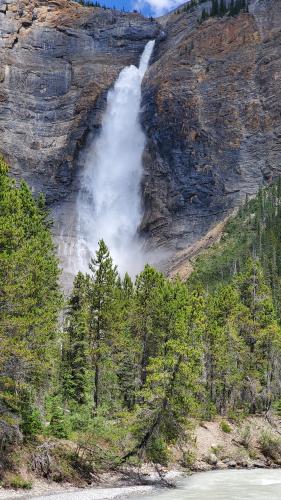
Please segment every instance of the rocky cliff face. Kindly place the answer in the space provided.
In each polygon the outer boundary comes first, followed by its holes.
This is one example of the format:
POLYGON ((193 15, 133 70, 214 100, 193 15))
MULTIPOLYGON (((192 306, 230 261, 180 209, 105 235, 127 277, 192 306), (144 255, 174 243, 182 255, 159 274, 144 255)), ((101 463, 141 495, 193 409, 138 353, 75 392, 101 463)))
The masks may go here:
POLYGON ((75 241, 73 210, 77 188, 76 175, 79 168, 79 153, 88 137, 98 129, 107 91, 122 68, 131 63, 136 63, 147 41, 157 38, 152 64, 144 80, 142 122, 147 135, 147 145, 144 157, 143 201, 144 216, 141 228, 150 246, 170 248, 174 252, 196 241, 218 221, 224 218, 246 195, 255 193, 260 185, 270 181, 281 173, 281 0, 252 0, 249 13, 234 18, 210 19, 199 25, 200 7, 189 13, 169 14, 156 22, 135 14, 128 14, 96 8, 84 8, 68 0, 0 0, 0 150, 10 163, 13 175, 26 178, 36 191, 44 191, 58 223, 56 232, 62 232, 61 241, 75 241))
POLYGON ((50 203, 68 195, 76 164, 75 159, 88 131, 99 123, 100 106, 105 93, 124 66, 136 62, 147 41, 156 36, 159 29, 156 23, 151 22, 136 14, 126 14, 98 8, 84 8, 76 3, 65 0, 0 0, 0 145, 1 151, 10 163, 14 174, 25 177, 36 190, 44 190, 50 203))
MULTIPOLYGON (((64 267, 70 262, 77 235, 76 212, 76 198, 79 187, 78 183, 79 155, 88 137, 99 128, 107 91, 123 67, 137 63, 147 41, 157 37, 160 29, 158 24, 137 14, 129 14, 98 8, 87 8, 68 0, 0 0, 0 150, 11 166, 12 175, 26 179, 36 192, 44 192, 54 218, 54 232, 64 267)), ((73 267, 68 271, 73 274, 73 267)))
POLYGON ((214 224, 225 217, 245 196, 255 194, 259 186, 281 174, 281 5, 279 0, 261 0, 251 2, 249 12, 234 18, 212 18, 199 25, 200 6, 192 13, 171 14, 161 20, 167 38, 158 44, 154 57, 155 61, 147 75, 143 91, 145 107, 143 115, 143 122, 148 138, 148 143, 145 158, 144 198, 146 209, 142 227, 154 245, 168 245, 174 250, 182 248, 197 240, 214 224))

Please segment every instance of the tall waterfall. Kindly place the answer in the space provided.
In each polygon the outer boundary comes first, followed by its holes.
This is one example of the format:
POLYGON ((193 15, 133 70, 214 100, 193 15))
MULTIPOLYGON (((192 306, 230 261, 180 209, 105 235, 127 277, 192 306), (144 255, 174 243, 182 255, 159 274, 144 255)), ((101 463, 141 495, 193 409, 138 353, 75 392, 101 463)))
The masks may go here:
POLYGON ((134 274, 139 271, 144 262, 142 254, 141 242, 137 234, 138 226, 142 217, 140 191, 140 184, 142 173, 142 155, 145 144, 145 137, 140 124, 139 117, 141 102, 141 83, 149 63, 154 45, 154 40, 147 43, 141 58, 139 67, 132 65, 123 69, 119 75, 113 89, 108 92, 106 109, 103 117, 101 132, 89 147, 81 180, 81 187, 77 205, 79 232, 78 267, 82 270, 87 269, 89 258, 95 253, 100 239, 104 239, 110 250, 114 261, 118 266, 120 272, 128 271, 134 274))

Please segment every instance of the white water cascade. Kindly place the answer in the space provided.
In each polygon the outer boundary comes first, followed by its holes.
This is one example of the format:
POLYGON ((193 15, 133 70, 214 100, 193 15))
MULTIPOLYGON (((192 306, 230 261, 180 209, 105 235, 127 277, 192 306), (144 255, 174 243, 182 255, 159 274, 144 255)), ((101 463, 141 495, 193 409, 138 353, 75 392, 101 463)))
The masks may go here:
POLYGON ((94 255, 100 239, 104 239, 121 274, 127 271, 132 274, 139 272, 144 263, 145 258, 143 254, 141 241, 137 234, 142 215, 140 193, 140 185, 142 174, 142 156, 145 144, 145 137, 140 124, 139 117, 141 102, 141 83, 149 63, 155 41, 148 41, 140 60, 139 68, 133 65, 125 68, 121 71, 113 89, 108 92, 106 109, 103 117, 101 132, 89 147, 81 180, 81 187, 77 202, 79 241, 77 268, 83 271, 87 270, 90 257, 94 255))

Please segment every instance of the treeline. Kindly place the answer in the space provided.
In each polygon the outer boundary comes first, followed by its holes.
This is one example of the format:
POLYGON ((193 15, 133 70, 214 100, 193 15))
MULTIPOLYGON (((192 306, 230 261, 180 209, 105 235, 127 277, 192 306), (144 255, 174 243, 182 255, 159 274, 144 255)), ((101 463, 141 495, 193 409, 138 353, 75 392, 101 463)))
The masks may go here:
POLYGON ((183 6, 184 7, 179 8, 174 12, 177 14, 179 14, 183 12, 193 12, 199 4, 206 3, 206 0, 192 0, 188 2, 183 6))
POLYGON ((93 7, 106 9, 110 9, 110 8, 104 5, 100 4, 101 3, 97 1, 87 0, 74 0, 78 3, 84 7, 93 7))
POLYGON ((195 270, 191 279, 193 283, 201 282, 212 291, 221 284, 229 283, 234 278, 236 274, 244 271, 246 262, 248 258, 258 259, 261 265, 266 282, 272 293, 275 311, 280 323, 281 319, 280 307, 281 299, 281 181, 280 179, 270 187, 261 189, 255 198, 247 199, 244 205, 240 207, 238 214, 230 219, 226 226, 220 242, 198 258, 195 264, 195 270))
MULTIPOLYGON (((235 16, 242 12, 248 12, 248 0, 211 0, 211 4, 210 8, 203 7, 201 14, 200 22, 202 22, 210 17, 223 17, 226 15, 231 16, 235 16)), ((198 6, 202 4, 206 4, 206 0, 192 0, 183 7, 176 10, 175 13, 179 14, 183 12, 193 12, 198 6)))
POLYGON ((188 284, 166 278, 158 271, 147 265, 133 282, 127 274, 121 279, 104 241, 100 241, 96 255, 90 262, 89 273, 77 275, 66 307, 63 326, 58 327, 58 317, 63 306, 58 285, 59 270, 50 233, 50 226, 42 197, 35 201, 25 183, 18 188, 9 177, 5 164, 1 160, 0 179, 0 432, 1 460, 8 459, 10 446, 20 439, 31 439, 40 434, 71 439, 88 449, 94 450, 95 462, 107 467, 145 456, 154 462, 167 463, 169 459, 168 445, 184 437, 190 416, 205 419, 221 414, 231 417, 268 410, 280 398, 281 334, 274 302, 278 300, 272 284, 278 281, 276 266, 281 266, 279 253, 274 253, 266 239, 266 226, 271 227, 272 242, 278 241, 281 183, 260 193, 255 201, 247 202, 231 225, 240 228, 240 240, 229 243, 224 247, 235 252, 226 255, 218 249, 218 256, 198 260, 196 271, 188 284), (275 255, 274 266, 261 257, 266 244, 267 260, 275 255), (216 282, 215 273, 222 277, 216 282))
POLYGON ((211 10, 209 11, 203 8, 201 16, 201 21, 203 21, 210 17, 224 17, 225 15, 234 16, 238 15, 241 12, 248 12, 248 0, 231 0, 228 2, 225 0, 212 0, 211 10))
POLYGON ((56 341, 58 326, 58 316, 63 304, 58 284, 59 271, 55 251, 50 232, 50 226, 42 197, 34 200, 28 186, 23 182, 18 188, 8 175, 8 168, 0 157, 0 447, 2 460, 6 449, 20 438, 22 433, 37 433, 41 427, 42 416, 38 410, 44 407, 45 396, 50 388, 52 375, 58 354, 56 341))
MULTIPOLYGON (((96 0, 95 1, 91 0, 73 0, 75 1, 84 7, 90 7, 101 8, 105 10, 118 10, 115 6, 111 7, 105 5, 96 0)), ((139 12, 135 9, 134 8, 132 12, 137 13, 139 12)), ((125 9, 123 5, 122 10, 122 12, 125 12, 125 9)))
POLYGON ((75 280, 73 293, 70 299, 66 324, 61 377, 63 400, 69 411, 80 415, 91 415, 93 420, 89 425, 93 427, 95 419, 102 416, 109 422, 118 422, 119 430, 126 434, 122 459, 146 451, 152 458, 159 446, 164 454, 165 441, 175 440, 184 429, 187 417, 196 414, 201 383, 203 346, 204 300, 197 291, 190 293, 181 281, 170 282, 159 272, 147 265, 134 284, 128 274, 120 280, 105 243, 101 240, 95 259, 91 261, 89 275, 78 274, 75 280))

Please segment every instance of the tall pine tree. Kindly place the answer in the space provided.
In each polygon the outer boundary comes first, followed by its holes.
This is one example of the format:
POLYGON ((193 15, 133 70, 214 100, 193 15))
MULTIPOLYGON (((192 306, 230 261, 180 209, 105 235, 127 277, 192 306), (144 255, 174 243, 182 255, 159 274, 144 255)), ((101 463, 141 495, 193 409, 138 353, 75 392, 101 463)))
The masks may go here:
POLYGON ((113 345, 115 328, 116 308, 117 270, 114 265, 108 249, 104 241, 101 239, 95 258, 91 260, 90 267, 92 273, 90 281, 90 288, 89 297, 90 301, 89 322, 89 333, 92 364, 94 372, 93 396, 94 408, 96 410, 104 400, 101 396, 110 394, 110 377, 114 371, 111 356, 113 345))

